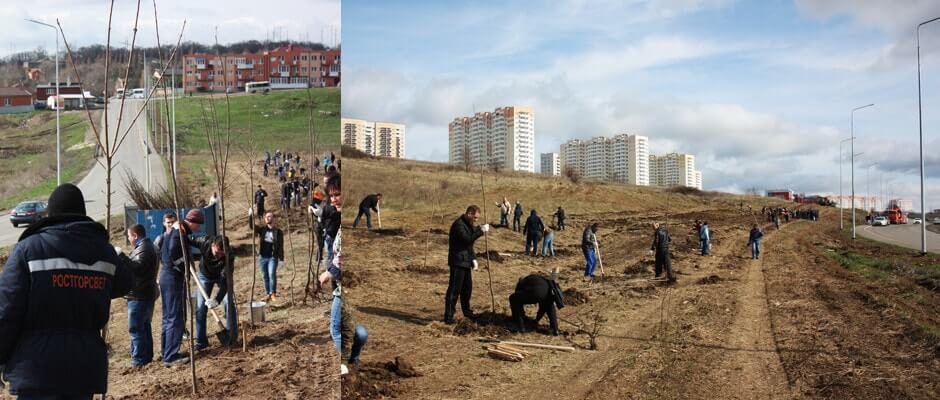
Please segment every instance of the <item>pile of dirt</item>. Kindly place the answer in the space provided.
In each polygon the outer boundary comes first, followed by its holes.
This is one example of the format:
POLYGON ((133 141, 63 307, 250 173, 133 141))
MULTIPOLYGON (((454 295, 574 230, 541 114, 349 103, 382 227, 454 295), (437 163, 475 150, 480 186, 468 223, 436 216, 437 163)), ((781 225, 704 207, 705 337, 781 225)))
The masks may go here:
POLYGON ((555 255, 558 256, 570 256, 575 254, 572 250, 565 248, 556 248, 555 251, 555 255))
POLYGON ((359 285, 364 282, 362 275, 351 270, 344 270, 342 274, 342 285, 347 288, 353 288, 359 285))
POLYGON ((505 261, 505 258, 495 250, 490 250, 487 252, 480 252, 475 254, 479 264, 486 260, 488 253, 489 255, 489 260, 494 262, 501 263, 505 261))
POLYGON ((385 398, 396 398, 401 394, 402 377, 421 376, 406 362, 402 363, 400 356, 394 360, 386 363, 374 362, 365 363, 358 368, 352 370, 342 378, 342 399, 367 400, 385 398), (406 368, 402 369, 403 363, 406 368))
POLYGON ((429 232, 433 234, 446 235, 449 233, 444 230, 439 228, 434 228, 429 230, 429 232))
POLYGON ((698 280, 697 283, 701 285, 714 284, 720 283, 723 279, 716 275, 709 275, 698 280))
POLYGON ((401 228, 375 228, 369 231, 375 235, 389 236, 404 236, 404 230, 401 228))
POLYGON ((632 265, 625 267, 623 272, 626 275, 649 274, 651 271, 650 267, 654 267, 654 263, 651 261, 645 260, 641 260, 636 263, 632 265))
POLYGON ((454 334, 461 336, 469 336, 467 335, 479 336, 498 337, 510 335, 511 317, 504 315, 487 312, 477 316, 473 321, 466 318, 462 319, 455 325, 453 330, 454 334))
POLYGON ((418 274, 428 275, 432 275, 441 274, 447 272, 447 270, 431 265, 423 265, 411 264, 407 266, 406 265, 405 270, 418 274))
POLYGON ((575 288, 571 287, 572 288, 565 289, 563 292, 564 301, 565 305, 575 306, 588 303, 590 299, 586 294, 579 291, 575 288))

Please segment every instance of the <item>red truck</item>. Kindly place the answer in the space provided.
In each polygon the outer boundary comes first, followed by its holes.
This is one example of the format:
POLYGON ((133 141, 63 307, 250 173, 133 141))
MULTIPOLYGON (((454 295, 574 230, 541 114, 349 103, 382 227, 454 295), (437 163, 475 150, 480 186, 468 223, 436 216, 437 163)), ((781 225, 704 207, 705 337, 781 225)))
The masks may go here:
POLYGON ((890 224, 908 224, 909 222, 907 214, 903 212, 900 208, 896 207, 894 208, 890 208, 885 211, 887 217, 890 224))

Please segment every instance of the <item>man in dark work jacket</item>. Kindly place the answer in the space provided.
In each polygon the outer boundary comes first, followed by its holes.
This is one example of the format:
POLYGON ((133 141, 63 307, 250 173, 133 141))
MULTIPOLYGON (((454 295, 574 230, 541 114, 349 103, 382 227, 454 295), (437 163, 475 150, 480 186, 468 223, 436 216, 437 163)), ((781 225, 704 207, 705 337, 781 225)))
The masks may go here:
POLYGON ((454 314, 458 297, 459 297, 463 314, 467 319, 473 319, 473 314, 469 304, 472 290, 472 283, 471 268, 477 266, 473 246, 475 241, 490 229, 488 224, 477 227, 473 225, 480 217, 480 208, 474 204, 467 208, 466 212, 455 220, 450 229, 449 236, 448 263, 450 271, 448 287, 445 297, 445 305, 444 322, 449 324, 454 323, 454 314))

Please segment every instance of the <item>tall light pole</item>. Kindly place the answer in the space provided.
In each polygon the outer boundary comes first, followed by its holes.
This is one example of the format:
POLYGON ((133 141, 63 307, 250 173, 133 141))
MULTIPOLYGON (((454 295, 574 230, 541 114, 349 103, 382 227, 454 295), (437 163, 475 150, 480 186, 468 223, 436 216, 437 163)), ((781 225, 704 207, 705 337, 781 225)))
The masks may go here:
POLYGON ((843 213, 844 207, 843 184, 843 177, 842 170, 843 172, 842 163, 844 158, 843 154, 842 146, 844 142, 854 139, 851 137, 840 141, 840 156, 839 154, 840 162, 840 184, 839 182, 840 190, 839 204, 840 210, 840 231, 844 229, 843 213))
POLYGON ((872 211, 874 207, 868 202, 871 202, 873 197, 870 191, 870 171, 871 167, 878 165, 878 162, 873 162, 875 163, 869 164, 866 168, 866 186, 867 184, 866 193, 867 200, 866 201, 866 205, 869 210, 869 214, 871 214, 871 209, 872 211))
POLYGON ((26 19, 27 21, 51 28, 56 32, 55 72, 56 78, 56 134, 56 168, 57 186, 61 184, 61 142, 60 119, 60 110, 63 105, 60 96, 59 89, 60 85, 59 76, 59 62, 58 58, 59 52, 59 31, 55 26, 46 23, 31 19, 26 19))
POLYGON ((856 239, 855 193, 854 182, 854 159, 856 155, 854 152, 854 141, 855 137, 854 132, 854 115, 855 111, 875 105, 872 103, 866 105, 854 108, 850 114, 850 126, 851 152, 852 156, 851 161, 851 196, 852 218, 852 240, 856 239))
POLYGON ((925 178, 923 139, 923 131, 921 97, 920 47, 920 41, 919 34, 921 26, 940 19, 940 16, 917 24, 916 30, 917 66, 918 105, 919 132, 920 150, 920 194, 922 223, 921 224, 921 253, 926 255, 927 251, 926 240, 926 214, 924 182, 925 178))

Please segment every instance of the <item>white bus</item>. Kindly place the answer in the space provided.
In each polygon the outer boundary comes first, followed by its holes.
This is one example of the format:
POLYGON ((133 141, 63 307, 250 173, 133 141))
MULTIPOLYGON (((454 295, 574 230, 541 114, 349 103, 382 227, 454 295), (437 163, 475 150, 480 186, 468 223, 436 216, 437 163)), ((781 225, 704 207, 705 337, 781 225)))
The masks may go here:
POLYGON ((259 82, 250 82, 246 83, 245 88, 246 93, 255 93, 257 92, 266 93, 270 92, 271 88, 269 81, 261 81, 259 82))

